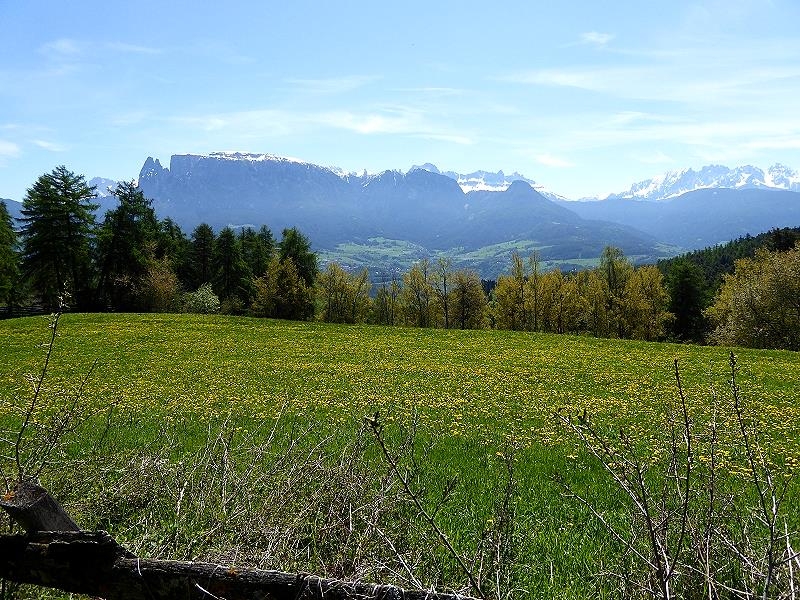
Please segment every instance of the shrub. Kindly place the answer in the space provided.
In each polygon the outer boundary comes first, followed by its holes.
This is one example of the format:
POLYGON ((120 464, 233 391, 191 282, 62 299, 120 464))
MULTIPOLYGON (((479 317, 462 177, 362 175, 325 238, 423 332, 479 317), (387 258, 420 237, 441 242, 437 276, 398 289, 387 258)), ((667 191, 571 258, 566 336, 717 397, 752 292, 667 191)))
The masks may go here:
POLYGON ((208 314, 217 313, 220 309, 220 298, 213 292, 210 283, 204 283, 198 290, 186 294, 184 302, 185 311, 191 313, 208 314))

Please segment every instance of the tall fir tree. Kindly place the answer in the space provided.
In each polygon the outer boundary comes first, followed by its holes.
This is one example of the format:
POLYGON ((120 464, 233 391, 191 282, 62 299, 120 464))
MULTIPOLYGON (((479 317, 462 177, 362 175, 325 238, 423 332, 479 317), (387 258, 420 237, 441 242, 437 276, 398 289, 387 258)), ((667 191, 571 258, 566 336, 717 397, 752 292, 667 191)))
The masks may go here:
POLYGON ((235 311, 237 305, 246 306, 250 301, 249 283, 252 276, 243 257, 239 241, 230 227, 224 227, 215 241, 212 258, 213 272, 212 286, 214 291, 223 303, 227 303, 235 311))
POLYGON ((77 175, 60 165, 50 173, 40 176, 24 197, 22 212, 22 265, 23 275, 30 283, 33 291, 39 298, 45 308, 52 309, 58 307, 59 297, 65 292, 71 294, 76 307, 80 309, 89 308, 92 304, 92 280, 90 252, 95 233, 95 219, 93 211, 99 206, 91 201, 95 196, 95 188, 88 186, 83 175, 77 175))
POLYGON ((19 261, 17 235, 14 229, 13 221, 4 202, 0 200, 0 305, 4 305, 9 314, 12 312, 15 299, 15 293, 18 289, 19 277, 19 261))
POLYGON ((242 255, 250 271, 254 277, 259 277, 266 273, 267 267, 274 251, 274 241, 270 230, 264 226, 258 231, 246 226, 240 232, 238 238, 241 247, 242 255))
POLYGON ((671 326, 673 336, 678 340, 699 342, 703 341, 708 328, 708 324, 703 312, 709 303, 707 287, 702 269, 695 263, 685 258, 672 263, 667 274, 666 280, 670 298, 669 310, 674 316, 671 326))
POLYGON ((283 229, 280 245, 280 258, 281 262, 291 259, 299 275, 304 281, 305 285, 310 288, 313 286, 318 271, 317 258, 316 254, 311 251, 311 244, 307 237, 300 232, 297 228, 283 229))
POLYGON ((195 228, 191 236, 191 244, 189 254, 189 259, 191 278, 189 287, 193 290, 197 289, 202 285, 206 283, 210 284, 213 276, 212 269, 212 260, 215 238, 214 232, 210 225, 203 223, 195 228))
POLYGON ((142 308, 140 300, 142 280, 146 273, 154 252, 158 233, 158 222, 149 200, 145 198, 143 192, 137 189, 135 182, 121 182, 112 193, 119 201, 117 208, 107 212, 99 230, 97 248, 97 263, 99 267, 98 293, 115 310, 134 310, 142 308))

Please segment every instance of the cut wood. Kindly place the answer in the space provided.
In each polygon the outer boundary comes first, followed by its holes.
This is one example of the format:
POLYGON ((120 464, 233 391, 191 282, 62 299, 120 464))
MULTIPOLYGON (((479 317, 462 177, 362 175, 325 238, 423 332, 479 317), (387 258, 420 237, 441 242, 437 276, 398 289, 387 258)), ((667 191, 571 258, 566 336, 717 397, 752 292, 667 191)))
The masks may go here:
POLYGON ((18 523, 28 532, 45 531, 76 531, 80 529, 77 525, 46 489, 31 481, 21 481, 0 498, 0 506, 18 523))

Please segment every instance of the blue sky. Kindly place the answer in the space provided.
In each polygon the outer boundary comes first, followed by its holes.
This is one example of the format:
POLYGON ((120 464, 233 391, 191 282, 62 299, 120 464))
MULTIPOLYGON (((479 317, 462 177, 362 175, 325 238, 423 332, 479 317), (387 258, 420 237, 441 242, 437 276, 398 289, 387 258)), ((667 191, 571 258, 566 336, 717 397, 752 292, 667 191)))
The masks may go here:
POLYGON ((800 3, 795 0, 697 0, 513 2, 332 2, 297 0, 290 2, 150 2, 0 0, 0 196, 20 200, 37 177, 61 164, 84 175, 133 180, 149 155, 167 164, 171 154, 233 150, 284 155, 354 171, 400 169, 427 162, 455 171, 492 170, 518 171, 557 193, 574 198, 625 190, 634 182, 665 171, 711 164, 800 167, 800 3))

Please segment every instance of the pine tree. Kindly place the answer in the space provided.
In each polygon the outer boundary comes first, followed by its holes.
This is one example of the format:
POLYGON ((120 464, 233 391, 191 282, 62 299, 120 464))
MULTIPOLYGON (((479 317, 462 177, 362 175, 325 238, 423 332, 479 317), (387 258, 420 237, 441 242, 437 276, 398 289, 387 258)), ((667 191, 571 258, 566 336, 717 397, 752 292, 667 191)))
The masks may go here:
POLYGON ((669 310, 675 316, 672 325, 672 332, 677 339, 682 340, 699 342, 703 340, 707 329, 707 321, 702 313, 708 304, 708 294, 702 269, 696 263, 684 258, 672 263, 667 275, 667 283, 670 299, 669 310))
POLYGON ((243 257, 239 241, 230 227, 224 227, 215 241, 212 257, 212 269, 213 275, 212 282, 214 291, 224 303, 231 307, 234 312, 238 311, 237 306, 249 304, 250 300, 249 282, 252 276, 243 257))
POLYGON ((242 255, 250 271, 254 277, 259 277, 266 273, 267 267, 274 251, 274 240, 269 229, 263 226, 258 232, 249 227, 243 228, 238 237, 239 243, 241 247, 242 255))
POLYGON ((84 176, 75 174, 63 166, 59 166, 50 173, 42 175, 28 191, 23 201, 22 236, 23 245, 22 258, 23 275, 31 284, 33 290, 46 309, 57 308, 59 297, 66 291, 72 295, 77 307, 84 308, 90 304, 91 278, 90 250, 95 232, 95 218, 93 212, 98 206, 90 201, 95 197, 95 189, 86 184, 84 176))
POLYGON ((14 294, 19 282, 19 258, 17 248, 17 236, 13 226, 13 222, 5 203, 0 200, 0 304, 5 304, 10 313, 14 303, 14 294))
POLYGON ((309 241, 297 228, 283 229, 280 245, 280 261, 283 262, 291 258, 298 273, 307 287, 311 288, 314 283, 318 270, 316 254, 311 249, 309 241))
POLYGON ((213 230, 208 224, 202 223, 195 228, 191 236, 191 246, 189 254, 189 259, 191 278, 189 287, 192 289, 197 289, 205 283, 211 283, 212 275, 212 259, 215 237, 213 230))
POLYGON ((149 200, 145 198, 143 192, 137 189, 135 182, 123 182, 112 192, 119 202, 118 207, 106 213, 98 235, 98 253, 99 277, 98 290, 102 297, 116 310, 128 310, 141 309, 140 295, 143 279, 147 273, 150 261, 153 257, 158 234, 158 222, 149 200))

